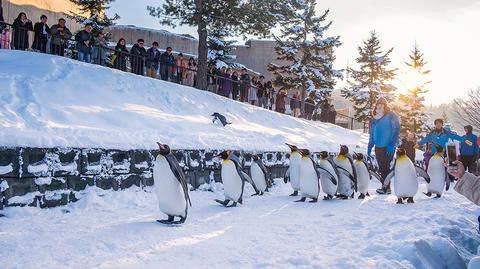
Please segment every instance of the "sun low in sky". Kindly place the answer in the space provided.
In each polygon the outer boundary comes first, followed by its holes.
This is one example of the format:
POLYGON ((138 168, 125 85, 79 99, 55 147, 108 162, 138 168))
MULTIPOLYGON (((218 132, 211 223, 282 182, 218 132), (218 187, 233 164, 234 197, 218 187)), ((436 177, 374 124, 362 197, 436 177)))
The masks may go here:
MULTIPOLYGON (((337 67, 346 68, 347 64, 355 68, 355 59, 358 54, 357 47, 368 37, 371 30, 375 30, 379 34, 384 50, 394 47, 391 67, 399 68, 397 79, 393 84, 399 88, 399 92, 406 92, 405 85, 411 85, 417 78, 411 76, 405 71, 406 63, 416 41, 428 62, 426 67, 432 71, 428 78, 433 81, 428 86, 429 91, 426 96, 426 105, 446 103, 452 100, 466 95, 467 91, 480 86, 480 37, 478 29, 480 14, 480 0, 376 0, 319 0, 316 7, 319 12, 325 9, 331 9, 330 18, 334 23, 330 30, 329 34, 340 35, 343 45, 337 51, 337 67)), ((146 5, 160 6, 164 1, 146 0, 137 0, 133 6, 129 0, 116 0, 109 12, 116 12, 122 16, 118 24, 132 24, 156 29, 160 28, 182 33, 188 33, 196 37, 196 28, 178 27, 174 29, 160 25, 156 19, 148 15, 146 5)))

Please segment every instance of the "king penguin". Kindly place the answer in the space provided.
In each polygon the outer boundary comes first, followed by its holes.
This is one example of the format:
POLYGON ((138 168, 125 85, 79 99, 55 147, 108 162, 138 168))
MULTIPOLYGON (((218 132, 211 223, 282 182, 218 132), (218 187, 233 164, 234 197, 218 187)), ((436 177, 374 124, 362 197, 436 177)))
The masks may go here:
POLYGON ((372 178, 372 176, 374 177, 381 182, 380 177, 378 174, 373 171, 369 170, 369 164, 368 166, 364 159, 364 155, 361 153, 354 153, 353 155, 354 161, 354 165, 357 176, 357 189, 360 194, 358 198, 359 199, 363 199, 367 196, 370 196, 368 192, 369 183, 372 178))
POLYGON ((189 197, 187 181, 184 173, 174 155, 172 154, 169 146, 165 144, 161 144, 157 142, 159 149, 159 154, 156 158, 153 169, 154 187, 158 200, 160 210, 168 216, 168 220, 157 220, 158 222, 166 224, 179 224, 184 223, 187 217, 188 210, 188 206, 191 202, 189 197), (180 217, 180 221, 174 221, 174 217, 180 217))
POLYGON ((268 188, 270 179, 270 174, 267 169, 258 155, 254 155, 252 163, 250 167, 250 172, 252 180, 253 181, 256 188, 256 194, 254 195, 262 195, 265 193, 263 192, 268 192, 268 188))
POLYGON ((447 192, 450 186, 450 181, 448 177, 447 169, 444 165, 445 161, 442 155, 444 148, 440 145, 435 145, 436 149, 436 153, 430 158, 428 169, 427 167, 427 172, 430 178, 430 182, 427 186, 427 193, 424 194, 431 198, 431 194, 436 194, 436 198, 440 198, 443 193, 444 187, 447 192))
POLYGON ((339 154, 334 158, 334 162, 336 165, 339 172, 339 180, 337 193, 337 197, 343 199, 347 199, 350 197, 354 198, 354 193, 357 189, 357 177, 354 165, 352 160, 349 154, 349 150, 347 146, 341 144, 339 154))
POLYGON ((310 151, 306 149, 303 149, 299 151, 301 155, 300 168, 300 182, 299 182, 301 194, 301 199, 295 202, 305 202, 306 198, 313 199, 309 202, 313 203, 317 202, 320 191, 319 175, 314 162, 309 155, 310 155, 310 151))
MULTIPOLYGON (((252 182, 249 176, 243 172, 239 160, 230 150, 226 150, 221 153, 215 157, 220 157, 223 161, 221 167, 221 178, 223 183, 225 200, 223 201, 216 199, 215 201, 227 207, 234 207, 238 203, 242 204, 243 200, 243 195, 245 182, 252 182), (231 200, 234 203, 229 206, 228 204, 231 200)), ((255 184, 254 187, 256 189, 255 184)))
POLYGON ((318 169, 320 173, 320 181, 322 190, 326 195, 323 200, 329 200, 333 198, 337 191, 339 179, 339 173, 335 165, 329 155, 328 151, 321 151, 320 154, 318 169))
POLYGON ((430 180, 427 173, 420 168, 415 166, 406 154, 406 150, 402 148, 398 148, 396 154, 397 156, 394 163, 392 170, 385 179, 383 187, 386 188, 390 183, 393 177, 394 179, 394 192, 398 199, 396 204, 403 204, 403 200, 407 200, 408 203, 415 203, 413 198, 416 194, 418 190, 418 183, 417 174, 424 177, 427 182, 430 182, 430 180))
POLYGON ((297 196, 300 189, 300 161, 302 157, 299 151, 298 147, 295 146, 287 143, 285 144, 290 147, 291 152, 290 157, 290 163, 289 167, 286 172, 284 178, 284 182, 287 183, 290 179, 290 182, 291 186, 294 191, 290 196, 297 196))

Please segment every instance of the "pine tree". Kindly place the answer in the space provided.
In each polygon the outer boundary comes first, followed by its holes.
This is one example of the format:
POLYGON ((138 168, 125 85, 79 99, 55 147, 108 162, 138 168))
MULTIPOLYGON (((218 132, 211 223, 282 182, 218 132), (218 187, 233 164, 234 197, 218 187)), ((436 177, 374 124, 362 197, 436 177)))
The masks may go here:
POLYGON ((341 45, 340 36, 324 37, 325 33, 331 26, 332 22, 324 23, 330 11, 326 10, 321 16, 316 16, 315 12, 316 0, 294 1, 290 12, 292 15, 290 19, 282 23, 281 35, 274 37, 278 45, 275 48, 277 55, 277 59, 287 62, 283 65, 270 64, 269 69, 276 77, 274 83, 284 89, 293 89, 300 88, 301 92, 302 110, 303 115, 305 107, 305 99, 308 95, 314 98, 317 105, 330 96, 336 83, 336 79, 342 78, 342 70, 334 70, 333 63, 335 59, 334 53, 334 49, 341 45))
POLYGON ((420 50, 415 42, 414 49, 409 57, 410 61, 405 63, 408 67, 409 70, 406 75, 413 80, 413 85, 408 85, 409 88, 407 94, 400 94, 399 99, 400 104, 398 112, 402 123, 402 127, 401 131, 404 135, 408 131, 412 132, 420 136, 428 130, 427 122, 429 117, 424 111, 424 94, 428 92, 425 88, 432 81, 425 78, 431 71, 425 69, 426 62, 424 58, 424 54, 420 50))
POLYGON ((230 63, 233 58, 231 54, 234 48, 233 45, 236 42, 232 40, 225 40, 229 36, 226 32, 222 30, 216 29, 216 30, 211 32, 211 33, 208 37, 208 60, 209 58, 208 65, 211 66, 216 66, 218 62, 230 63))
POLYGON ((360 121, 367 122, 371 117, 371 113, 376 100, 380 97, 384 97, 389 101, 394 100, 394 92, 396 89, 393 85, 388 84, 395 76, 397 69, 389 69, 388 66, 390 63, 390 55, 394 48, 390 48, 385 54, 381 51, 380 41, 376 32, 372 31, 370 36, 367 40, 363 42, 363 46, 358 46, 359 56, 356 60, 359 66, 359 70, 348 68, 348 75, 355 81, 348 81, 349 86, 342 90, 342 96, 352 101, 355 112, 355 118, 360 121))
MULTIPOLYGON (((84 24, 91 23, 93 28, 92 32, 96 35, 106 27, 114 25, 114 21, 120 18, 118 14, 116 14, 112 17, 108 17, 105 13, 105 10, 109 9, 111 3, 116 0, 69 0, 73 3, 79 7, 80 13, 71 12, 70 14, 67 14, 68 17, 75 20, 78 23, 84 24)), ((108 39, 108 33, 104 33, 106 34, 106 39, 108 39)))

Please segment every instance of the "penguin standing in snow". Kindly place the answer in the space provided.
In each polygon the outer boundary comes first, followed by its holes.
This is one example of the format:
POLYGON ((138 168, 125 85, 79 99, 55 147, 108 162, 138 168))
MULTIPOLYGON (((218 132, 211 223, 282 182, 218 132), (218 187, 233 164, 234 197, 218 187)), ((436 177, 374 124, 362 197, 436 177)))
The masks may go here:
POLYGON ((286 184, 289 180, 291 185, 291 186, 294 191, 290 196, 297 196, 300 189, 300 162, 302 157, 299 151, 298 147, 295 146, 287 143, 285 144, 290 148, 291 152, 290 157, 290 163, 289 167, 286 172, 284 177, 284 181, 286 184))
POLYGON ((268 192, 269 183, 271 176, 267 169, 258 155, 254 155, 253 157, 253 161, 250 168, 250 172, 251 178, 256 188, 256 195, 262 195, 265 193, 263 192, 268 192))
POLYGON ((225 127, 227 125, 232 124, 231 122, 227 122, 227 120, 225 116, 217 112, 216 112, 211 115, 213 117, 212 121, 214 124, 217 120, 218 121, 225 127))
POLYGON ((376 178, 381 182, 380 177, 378 174, 373 171, 369 170, 369 164, 368 166, 364 159, 364 155, 361 153, 354 153, 353 155, 354 161, 353 161, 355 169, 357 176, 357 190, 360 194, 358 198, 359 199, 364 199, 366 195, 367 196, 370 196, 368 192, 369 182, 372 178, 373 175, 376 178))
POLYGON ((305 202, 306 198, 313 199, 309 202, 313 203, 317 202, 320 191, 319 175, 317 170, 316 165, 313 160, 310 156, 310 151, 306 149, 303 149, 299 151, 302 157, 300 163, 300 183, 301 199, 294 202, 305 202))
POLYGON ((391 179, 394 178, 394 192, 398 199, 397 204, 403 204, 403 200, 407 200, 408 203, 414 203, 413 197, 415 196, 418 190, 418 183, 417 174, 425 178, 428 184, 430 181, 428 175, 424 170, 419 167, 416 167, 408 157, 404 148, 400 148, 396 151, 397 156, 392 170, 385 179, 383 187, 389 186, 391 179))
POLYGON ((188 206, 191 202, 189 197, 187 180, 183 171, 174 155, 172 154, 169 146, 165 144, 161 144, 157 142, 159 149, 159 154, 156 158, 153 169, 154 187, 159 203, 159 209, 168 216, 168 220, 157 220, 158 222, 166 224, 179 224, 184 223, 187 217, 188 210, 188 206), (180 220, 174 222, 174 217, 180 217, 180 220))
POLYGON ((447 169, 444 165, 445 160, 442 155, 444 148, 440 145, 435 145, 436 149, 436 153, 432 156, 429 162, 429 165, 427 169, 427 173, 430 178, 430 183, 427 184, 427 193, 423 193, 429 197, 433 194, 436 194, 436 198, 440 198, 443 193, 443 190, 448 191, 450 186, 450 181, 448 176, 447 169))
POLYGON ((341 145, 339 154, 334 158, 334 163, 336 164, 339 174, 339 180, 337 194, 336 196, 342 199, 348 199, 349 197, 354 198, 354 193, 357 189, 357 178, 356 171, 351 158, 349 154, 349 150, 347 146, 341 145))
POLYGON ((252 181, 248 175, 243 172, 239 160, 230 150, 226 150, 221 153, 217 156, 223 159, 221 167, 221 177, 224 189, 225 200, 223 201, 216 199, 215 201, 220 204, 227 207, 235 207, 238 203, 242 204, 243 200, 243 195, 245 182, 247 181, 252 183, 252 181), (233 201, 233 204, 228 205, 230 201, 233 201))
POLYGON ((339 173, 335 165, 329 155, 327 151, 321 151, 320 154, 318 169, 320 173, 320 181, 322 190, 326 195, 323 200, 329 200, 333 198, 337 192, 338 185, 339 179, 339 173))

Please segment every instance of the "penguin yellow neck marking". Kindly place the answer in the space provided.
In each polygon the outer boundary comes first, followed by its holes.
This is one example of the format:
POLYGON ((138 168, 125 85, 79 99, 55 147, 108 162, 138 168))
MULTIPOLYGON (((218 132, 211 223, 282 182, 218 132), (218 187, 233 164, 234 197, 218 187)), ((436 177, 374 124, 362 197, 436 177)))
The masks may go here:
POLYGON ((160 154, 158 156, 160 157, 158 158, 162 160, 166 158, 162 155, 160 154))
POLYGON ((310 158, 306 156, 302 156, 302 160, 305 160, 310 158))
POLYGON ((225 159, 227 160, 223 160, 224 165, 225 164, 233 162, 229 159, 225 159))
POLYGON ((298 152, 292 152, 291 155, 300 155, 300 153, 298 152))
POLYGON ((437 152, 433 155, 436 157, 443 157, 442 154, 442 153, 437 152))
POLYGON ((403 156, 399 156, 397 159, 397 161, 406 161, 410 159, 405 155, 401 155, 403 156))
POLYGON ((339 155, 335 158, 338 160, 343 161, 341 160, 346 160, 347 159, 346 156, 342 155, 339 155))

